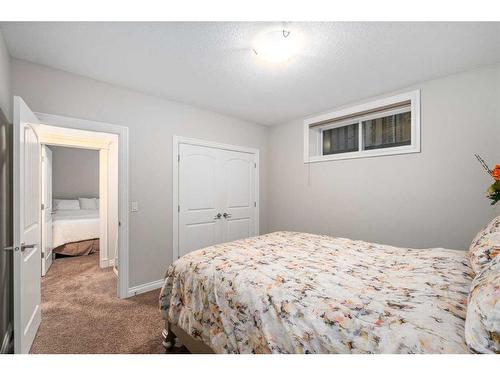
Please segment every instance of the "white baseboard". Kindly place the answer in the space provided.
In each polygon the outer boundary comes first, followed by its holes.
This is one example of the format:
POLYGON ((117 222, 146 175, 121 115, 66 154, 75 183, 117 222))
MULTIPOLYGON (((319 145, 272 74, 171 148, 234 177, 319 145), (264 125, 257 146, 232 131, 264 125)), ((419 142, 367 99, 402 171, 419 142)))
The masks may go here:
POLYGON ((114 259, 100 259, 99 265, 100 263, 100 268, 105 268, 109 267, 114 266, 114 259))
POLYGON ((163 285, 164 281, 165 280, 161 279, 159 280, 139 285, 128 289, 128 297, 130 297, 150 291, 161 288, 163 285))

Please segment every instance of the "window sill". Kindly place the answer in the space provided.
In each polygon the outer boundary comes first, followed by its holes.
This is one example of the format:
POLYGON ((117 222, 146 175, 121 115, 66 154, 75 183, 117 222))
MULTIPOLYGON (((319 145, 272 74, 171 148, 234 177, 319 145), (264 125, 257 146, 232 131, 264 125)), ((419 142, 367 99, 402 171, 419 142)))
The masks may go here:
POLYGON ((370 158, 382 156, 403 154, 418 153, 420 152, 420 145, 413 146, 407 146, 379 149, 360 151, 337 154, 317 156, 313 156, 305 157, 304 163, 310 163, 330 161, 339 160, 354 159, 363 158, 370 158))

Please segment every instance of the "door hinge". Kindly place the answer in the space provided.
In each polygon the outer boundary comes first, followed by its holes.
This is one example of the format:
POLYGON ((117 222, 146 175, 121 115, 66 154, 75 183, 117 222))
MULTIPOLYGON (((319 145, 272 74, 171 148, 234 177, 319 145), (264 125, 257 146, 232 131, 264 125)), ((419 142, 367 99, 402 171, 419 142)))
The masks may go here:
POLYGON ((180 162, 180 154, 178 154, 178 162, 180 162))
POLYGON ((44 204, 42 202, 41 206, 41 210, 44 210, 45 208, 44 204))
POLYGON ((180 205, 178 205, 178 212, 180 212, 180 205))
POLYGON ((254 168, 256 168, 256 163, 254 163, 254 168))
POLYGON ((256 207, 256 201, 254 201, 254 207, 256 207))

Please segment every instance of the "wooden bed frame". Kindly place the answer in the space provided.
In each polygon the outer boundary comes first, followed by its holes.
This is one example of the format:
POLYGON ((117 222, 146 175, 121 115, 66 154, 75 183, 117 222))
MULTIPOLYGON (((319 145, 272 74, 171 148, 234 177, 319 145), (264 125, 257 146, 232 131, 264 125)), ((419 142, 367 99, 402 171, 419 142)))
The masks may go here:
POLYGON ((162 344, 167 351, 170 351, 177 343, 177 347, 180 344, 184 345, 188 350, 191 354, 215 354, 215 352, 207 345, 201 341, 194 338, 181 328, 178 326, 167 321, 165 321, 165 327, 162 332, 163 339, 162 344))

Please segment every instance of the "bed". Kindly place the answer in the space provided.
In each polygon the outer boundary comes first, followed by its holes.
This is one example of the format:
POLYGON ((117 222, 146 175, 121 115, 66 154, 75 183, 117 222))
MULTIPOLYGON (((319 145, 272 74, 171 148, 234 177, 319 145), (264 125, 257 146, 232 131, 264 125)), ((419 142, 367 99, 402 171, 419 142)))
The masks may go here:
POLYGON ((278 232, 213 246, 190 253, 177 260, 169 267, 160 296, 160 308, 166 324, 165 334, 167 347, 177 335, 191 351, 215 353, 466 353, 470 351, 464 340, 464 328, 467 309, 467 300, 473 276, 467 252, 438 248, 420 250, 395 247, 341 238, 294 232, 278 232))
POLYGON ((64 210, 56 210, 53 214, 53 252, 57 254, 73 256, 82 255, 86 255, 99 251, 100 222, 98 209, 66 209, 64 210))

